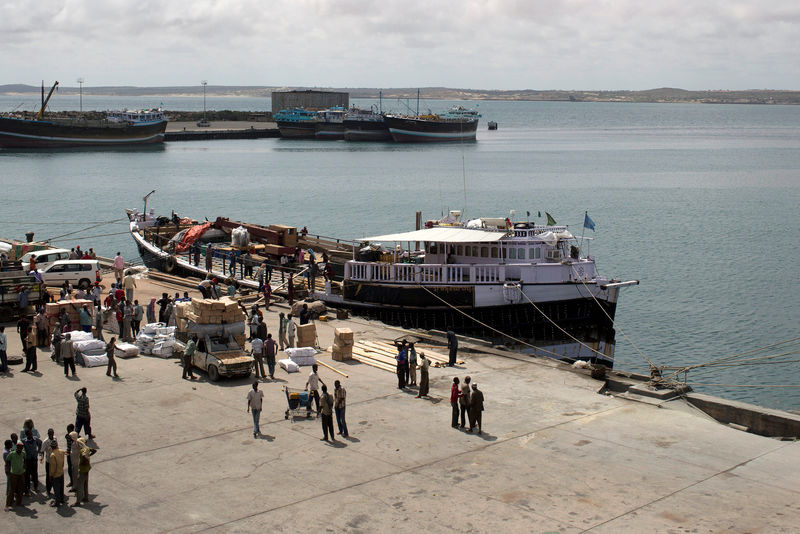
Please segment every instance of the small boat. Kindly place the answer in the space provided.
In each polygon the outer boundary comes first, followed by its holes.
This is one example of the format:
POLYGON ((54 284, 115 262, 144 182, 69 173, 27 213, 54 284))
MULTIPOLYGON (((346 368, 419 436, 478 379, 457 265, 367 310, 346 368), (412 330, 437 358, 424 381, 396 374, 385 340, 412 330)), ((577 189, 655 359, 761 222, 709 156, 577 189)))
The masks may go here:
POLYGON ((292 109, 281 110, 275 114, 274 119, 278 126, 282 138, 311 139, 316 137, 317 115, 315 111, 308 110, 301 108, 294 108, 292 109))
POLYGON ((45 118, 44 111, 58 83, 56 81, 46 99, 43 98, 40 110, 32 119, 22 114, 10 114, 0 117, 0 148, 51 148, 101 146, 120 146, 162 143, 168 120, 160 109, 140 110, 109 111, 104 119, 68 118, 45 118))
POLYGON ((498 126, 497 122, 493 121, 489 121, 488 124, 488 130, 497 130, 498 126))

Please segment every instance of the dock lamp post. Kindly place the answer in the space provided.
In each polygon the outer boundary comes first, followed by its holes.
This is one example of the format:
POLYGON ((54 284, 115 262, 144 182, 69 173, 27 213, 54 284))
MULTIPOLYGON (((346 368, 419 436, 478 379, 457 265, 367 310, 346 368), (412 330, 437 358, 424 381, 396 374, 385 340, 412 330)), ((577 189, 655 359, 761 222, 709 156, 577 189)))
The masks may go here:
POLYGON ((84 77, 83 79, 82 77, 77 79, 77 83, 79 83, 80 89, 79 94, 80 92, 80 111, 82 114, 82 86, 84 82, 84 77))
POLYGON ((202 80, 201 83, 203 86, 203 99, 204 108, 203 121, 205 124, 206 120, 206 92, 207 80, 202 80))

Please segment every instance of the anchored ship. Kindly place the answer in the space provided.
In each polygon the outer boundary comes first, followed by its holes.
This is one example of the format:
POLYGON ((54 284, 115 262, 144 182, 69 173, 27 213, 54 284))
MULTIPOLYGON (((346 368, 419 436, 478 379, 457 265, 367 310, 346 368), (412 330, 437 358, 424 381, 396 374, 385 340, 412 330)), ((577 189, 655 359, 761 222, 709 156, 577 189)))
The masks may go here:
POLYGON ((394 141, 399 142, 437 142, 470 141, 476 140, 476 133, 479 121, 480 115, 477 111, 468 109, 461 106, 455 106, 447 112, 442 114, 406 115, 385 115, 385 122, 394 141))
POLYGON ((56 81, 46 99, 42 99, 42 105, 38 113, 31 119, 21 114, 0 116, 0 147, 9 148, 49 148, 99 146, 121 146, 160 143, 164 141, 164 134, 168 120, 160 109, 147 110, 107 112, 106 118, 93 120, 84 118, 44 118, 44 111, 58 83, 56 81))
POLYGON ((315 138, 317 125, 317 112, 300 108, 281 110, 275 114, 274 119, 283 138, 305 138, 310 139, 315 138))
POLYGON ((377 112, 373 109, 366 110, 357 108, 352 108, 346 113, 344 121, 344 139, 350 141, 391 141, 392 138, 382 114, 377 112))

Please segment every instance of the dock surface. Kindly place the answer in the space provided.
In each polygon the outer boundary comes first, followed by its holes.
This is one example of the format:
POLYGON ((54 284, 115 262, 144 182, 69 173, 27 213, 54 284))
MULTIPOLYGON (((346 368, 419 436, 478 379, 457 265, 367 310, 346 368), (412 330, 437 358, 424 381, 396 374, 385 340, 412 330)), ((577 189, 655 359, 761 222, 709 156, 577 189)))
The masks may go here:
MULTIPOLYGON (((336 378, 347 388, 349 438, 325 443, 318 419, 285 420, 286 399, 281 386, 303 387, 310 369, 292 375, 277 369, 276 380, 260 383, 265 395, 260 439, 254 439, 245 401, 252 379, 212 382, 182 380, 178 361, 145 356, 118 361, 120 380, 111 380, 102 368, 78 368, 78 379, 67 379, 45 351, 39 351, 39 374, 22 373, 19 365, 11 366, 13 376, 0 376, 3 400, 0 433, 18 432, 26 418, 32 418, 43 437, 50 426, 63 446, 66 425, 75 420, 74 390, 87 386, 97 449, 89 479, 90 504, 77 508, 51 508, 41 493, 25 499, 25 507, 4 514, 4 530, 18 532, 71 530, 113 532, 450 532, 796 532, 800 509, 800 444, 757 436, 722 426, 680 400, 645 404, 598 393, 603 383, 551 361, 462 352, 463 366, 431 369, 431 399, 415 399, 416 390, 399 390, 393 373, 355 362, 333 362, 326 352, 318 358, 350 375, 347 379, 321 366, 320 377, 331 389, 336 378), (478 437, 450 427, 449 391, 452 377, 470 375, 485 395, 484 434, 478 437)), ((316 321, 321 347, 331 346, 335 326, 353 328, 357 340, 391 340, 403 332, 369 320, 316 321)), ((142 279, 135 295, 141 302, 186 288, 142 279)), ((288 309, 275 304, 265 315, 270 332, 277 336, 277 313, 288 309)), ((8 324, 9 355, 20 355, 20 338, 8 324)))

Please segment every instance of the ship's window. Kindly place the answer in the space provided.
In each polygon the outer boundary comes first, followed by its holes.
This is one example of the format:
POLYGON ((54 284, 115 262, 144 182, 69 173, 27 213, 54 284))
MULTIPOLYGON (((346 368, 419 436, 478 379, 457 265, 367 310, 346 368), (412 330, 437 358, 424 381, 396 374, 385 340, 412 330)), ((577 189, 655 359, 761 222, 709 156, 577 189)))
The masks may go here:
POLYGON ((431 243, 430 245, 429 252, 431 254, 436 254, 437 248, 435 243, 431 243))
POLYGON ((529 248, 529 258, 532 259, 540 259, 541 255, 541 250, 539 247, 529 248))
POLYGON ((463 255, 463 247, 462 245, 458 245, 456 249, 456 254, 460 256, 463 255))
POLYGON ((488 256, 488 247, 483 246, 483 247, 480 248, 480 256, 484 258, 487 258, 488 256))
POLYGON ((511 248, 509 251, 509 259, 516 259, 517 257, 516 250, 515 248, 511 248))
POLYGON ((517 253, 519 259, 525 259, 525 249, 523 248, 519 248, 517 253))
POLYGON ((494 258, 498 258, 498 248, 496 247, 491 247, 491 257, 494 258))
POLYGON ((444 254, 445 252, 445 248, 444 244, 439 244, 439 252, 440 254, 444 254))
POLYGON ((477 246, 473 246, 472 249, 472 256, 477 257, 479 256, 478 249, 478 247, 477 246))

